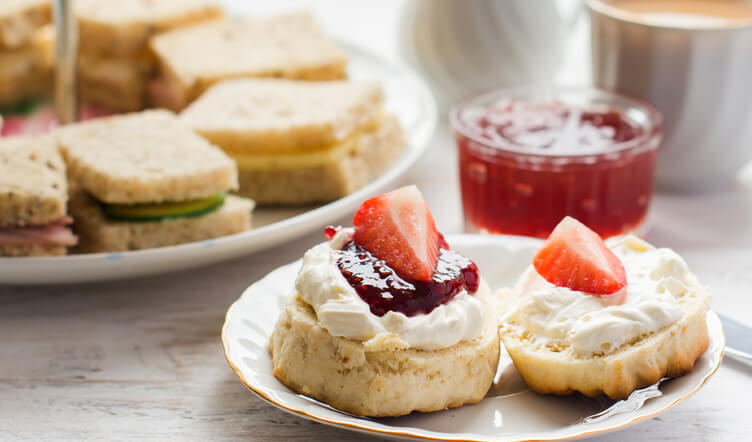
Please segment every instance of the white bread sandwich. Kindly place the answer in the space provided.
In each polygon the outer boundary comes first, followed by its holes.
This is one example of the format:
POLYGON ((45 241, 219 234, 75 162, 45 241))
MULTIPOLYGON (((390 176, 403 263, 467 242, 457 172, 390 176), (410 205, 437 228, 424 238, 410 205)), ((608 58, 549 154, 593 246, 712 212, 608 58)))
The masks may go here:
POLYGON ((383 173, 401 152, 404 146, 403 133, 396 118, 384 112, 382 89, 372 82, 333 81, 325 82, 306 82, 278 79, 249 79, 224 81, 214 86, 181 113, 181 120, 211 142, 220 147, 237 162, 239 168, 240 194, 252 198, 261 204, 296 205, 331 201, 351 193, 383 173))
POLYGON ((267 19, 251 19, 221 20, 175 30, 158 35, 152 39, 150 45, 159 60, 159 78, 149 87, 153 104, 173 110, 180 110, 194 100, 210 86, 222 80, 241 77, 271 77, 317 81, 341 79, 345 77, 346 54, 326 36, 310 14, 298 13, 267 19))
POLYGON ((66 213, 66 208, 68 195, 65 165, 51 137, 34 138, 17 136, 13 137, 0 138, 0 256, 53 256, 66 254, 66 248, 75 244, 76 240, 70 229, 71 220, 66 213))
POLYGON ((27 44, 33 37, 36 31, 51 21, 51 4, 50 0, 3 0, 0 4, 0 51, 19 48, 27 44))
POLYGON ((221 18, 225 14, 218 0, 133 0, 123 1, 101 0, 76 0, 75 5, 79 29, 80 51, 91 54, 106 54, 116 58, 141 54, 147 47, 149 39, 158 33, 179 27, 193 24, 203 21, 221 18))
POLYGON ((216 0, 134 0, 115 2, 108 0, 77 0, 76 5, 80 36, 80 46, 78 70, 80 94, 82 101, 102 106, 115 111, 136 111, 147 107, 147 87, 153 76, 156 61, 148 46, 148 40, 156 34, 172 29, 222 17, 224 13, 216 0))
POLYGON ((80 252, 107 252, 157 247, 207 239, 241 232, 250 228, 253 201, 225 194, 237 187, 237 170, 233 161, 219 149, 194 133, 168 111, 147 111, 100 119, 63 128, 59 131, 58 142, 68 166, 68 173, 77 190, 71 199, 70 211, 76 222, 76 231, 80 238, 80 252))
POLYGON ((555 229, 534 258, 532 266, 521 276, 513 290, 501 290, 505 303, 514 302, 517 306, 502 319, 500 330, 501 338, 518 371, 533 391, 561 395, 580 392, 588 396, 604 394, 613 399, 625 399, 635 390, 655 383, 664 377, 681 376, 692 369, 697 358, 705 352, 709 342, 706 320, 711 291, 705 286, 700 285, 681 257, 670 249, 656 248, 632 235, 602 241, 597 234, 572 218, 565 218, 555 229))

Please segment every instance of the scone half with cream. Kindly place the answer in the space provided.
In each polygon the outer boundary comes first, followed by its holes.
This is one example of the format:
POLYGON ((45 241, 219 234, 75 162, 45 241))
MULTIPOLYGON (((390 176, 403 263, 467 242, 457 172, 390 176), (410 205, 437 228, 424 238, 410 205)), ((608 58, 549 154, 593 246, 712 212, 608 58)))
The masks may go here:
POLYGON ((633 390, 657 383, 661 378, 679 376, 691 371, 697 358, 705 352, 709 342, 706 319, 710 298, 710 289, 700 284, 679 255, 670 249, 655 247, 632 235, 610 239, 605 242, 585 226, 568 216, 556 228, 535 256, 533 263, 522 275, 513 289, 501 293, 506 302, 516 302, 516 307, 503 317, 500 332, 503 343, 523 378, 534 391, 541 393, 565 394, 580 392, 588 396, 604 394, 613 399, 625 399, 633 390))
POLYGON ((484 397, 492 383, 499 355, 496 302, 474 263, 451 249, 438 231, 418 189, 410 186, 365 201, 354 217, 354 228, 327 228, 328 241, 315 246, 306 253, 292 293, 276 325, 270 340, 274 376, 296 392, 310 396, 343 411, 364 416, 400 416, 416 411, 435 411, 476 402, 484 397))

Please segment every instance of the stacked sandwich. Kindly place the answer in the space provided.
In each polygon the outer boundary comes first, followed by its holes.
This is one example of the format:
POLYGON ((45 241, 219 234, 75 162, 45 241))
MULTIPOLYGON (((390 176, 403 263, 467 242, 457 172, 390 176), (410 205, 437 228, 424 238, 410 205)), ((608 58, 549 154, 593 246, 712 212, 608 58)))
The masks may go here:
POLYGON ((11 107, 25 100, 47 94, 51 91, 53 64, 53 30, 47 25, 50 21, 50 6, 48 0, 1 0, 0 5, 0 108, 11 107))
POLYGON ((27 256, 64 255, 67 247, 74 245, 76 240, 68 226, 72 221, 66 214, 66 208, 68 195, 65 165, 51 137, 39 138, 14 137, 0 139, 0 256, 27 256))
POLYGON ((177 111, 182 109, 194 100, 211 85, 223 80, 241 77, 274 77, 300 80, 317 81, 343 79, 346 75, 346 55, 323 32, 309 13, 299 13, 267 19, 220 20, 170 31, 156 36, 149 42, 158 59, 158 78, 150 88, 152 102, 156 105, 177 111))
POLYGON ((215 0, 132 0, 115 2, 111 0, 76 0, 76 6, 80 37, 80 48, 78 69, 80 94, 84 101, 100 105, 113 110, 122 111, 140 110, 147 106, 147 86, 153 75, 155 61, 148 48, 148 40, 157 33, 207 20, 223 17, 223 11, 215 0))
POLYGON ((402 150, 404 142, 401 128, 395 117, 384 112, 382 89, 372 82, 341 81, 307 82, 278 79, 258 79, 248 78, 222 82, 212 87, 181 113, 181 119, 203 137, 226 151, 238 164, 241 195, 252 198, 261 204, 305 204, 330 201, 344 196, 363 186, 385 171, 402 150))
POLYGON ((150 248, 203 240, 249 230, 253 201, 225 194, 237 188, 237 170, 233 161, 219 149, 194 133, 168 111, 146 111, 82 123, 61 129, 58 136, 58 143, 68 166, 68 177, 76 188, 71 198, 70 209, 80 241, 79 249, 83 252, 106 252, 150 248))

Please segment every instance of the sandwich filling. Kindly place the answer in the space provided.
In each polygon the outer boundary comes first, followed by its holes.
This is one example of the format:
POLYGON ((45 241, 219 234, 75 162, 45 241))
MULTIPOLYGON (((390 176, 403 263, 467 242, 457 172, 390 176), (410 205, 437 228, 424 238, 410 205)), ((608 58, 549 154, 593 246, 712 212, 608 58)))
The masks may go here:
POLYGON ((43 225, 15 226, 0 226, 0 245, 7 246, 35 246, 40 245, 63 246, 74 246, 77 242, 77 238, 70 229, 70 225, 73 221, 71 217, 65 216, 43 225))
POLYGON ((609 305, 597 297, 565 287, 558 287, 545 280, 532 265, 520 278, 514 289, 515 297, 519 302, 516 309, 504 321, 520 325, 527 339, 553 351, 572 351, 575 356, 584 357, 609 354, 623 346, 631 344, 676 322, 682 317, 682 303, 693 296, 706 293, 707 288, 700 285, 681 257, 672 250, 664 248, 659 249, 632 235, 606 241, 607 245, 623 263, 628 281, 626 296, 622 305, 609 305))
POLYGON ((226 192, 219 192, 208 197, 194 200, 174 202, 132 204, 112 204, 102 203, 101 205, 103 212, 109 219, 118 221, 139 222, 157 222, 168 219, 183 218, 193 218, 202 216, 212 212, 218 209, 224 204, 226 196, 226 192))
POLYGON ((385 119, 385 115, 382 111, 378 116, 352 133, 347 137, 337 142, 315 148, 291 152, 282 154, 265 152, 257 153, 242 153, 229 149, 225 149, 227 154, 235 160, 240 171, 269 170, 295 168, 309 168, 333 163, 350 154, 359 151, 364 138, 380 129, 385 119))

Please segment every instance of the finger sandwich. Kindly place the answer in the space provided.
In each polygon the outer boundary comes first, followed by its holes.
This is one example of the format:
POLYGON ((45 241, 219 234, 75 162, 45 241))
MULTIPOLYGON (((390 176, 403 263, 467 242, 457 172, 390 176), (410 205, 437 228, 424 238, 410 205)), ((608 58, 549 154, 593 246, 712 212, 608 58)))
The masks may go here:
POLYGON ((15 49, 26 45, 33 37, 37 30, 51 21, 51 7, 50 0, 3 0, 0 4, 0 50, 15 49))
POLYGON ((9 107, 29 99, 40 97, 50 92, 52 88, 54 59, 53 49, 54 43, 54 31, 50 25, 36 31, 27 45, 16 49, 0 51, 0 107, 9 107))
POLYGON ((68 225, 73 221, 66 215, 66 209, 68 194, 65 165, 55 145, 54 140, 48 137, 43 138, 19 137, 0 138, 0 256, 47 256, 62 255, 66 253, 66 247, 73 245, 77 242, 68 225))
POLYGON ((273 77, 317 81, 341 79, 345 77, 346 57, 344 52, 327 37, 309 13, 297 13, 268 19, 252 19, 220 20, 163 33, 153 38, 149 44, 158 59, 158 78, 150 87, 150 93, 153 104, 173 110, 180 110, 195 99, 210 86, 222 80, 240 77, 273 77))
POLYGON ((405 146, 402 131, 395 117, 386 113, 383 108, 384 95, 376 83, 340 81, 320 82, 304 82, 279 79, 255 79, 249 78, 223 82, 214 86, 181 113, 181 120, 211 142, 220 147, 238 163, 240 194, 252 198, 261 204, 296 205, 330 201, 346 195, 361 187, 385 171, 405 146))
POLYGON ((126 111, 140 110, 147 106, 147 86, 153 75, 155 60, 148 48, 148 40, 157 33, 207 20, 223 17, 223 10, 215 0, 133 0, 118 2, 107 0, 77 0, 76 5, 80 37, 80 49, 78 69, 81 97, 85 101, 105 106, 113 110, 126 111))
POLYGON ((70 211, 77 223, 76 230, 80 237, 80 250, 86 252, 107 252, 158 247, 202 240, 241 232, 250 228, 253 201, 225 194, 237 188, 237 169, 232 160, 219 149, 194 133, 168 111, 147 111, 87 122, 61 129, 57 140, 68 166, 69 176, 78 190, 72 198, 70 211))

